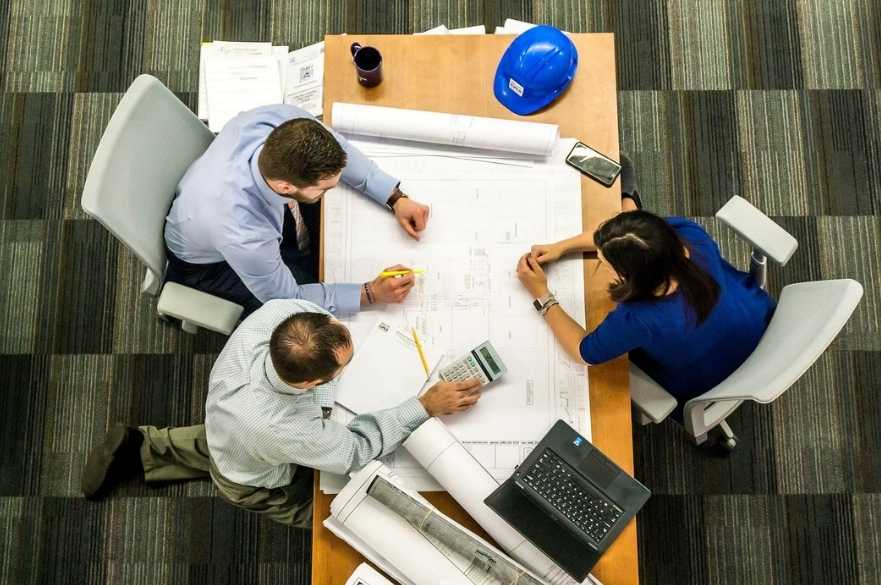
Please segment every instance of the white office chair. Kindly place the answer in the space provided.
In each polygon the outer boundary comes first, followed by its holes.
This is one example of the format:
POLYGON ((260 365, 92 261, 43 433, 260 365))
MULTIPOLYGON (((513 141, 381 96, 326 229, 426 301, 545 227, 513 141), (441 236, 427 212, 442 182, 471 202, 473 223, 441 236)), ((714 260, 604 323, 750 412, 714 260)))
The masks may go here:
POLYGON ((81 203, 86 213, 97 220, 132 251, 147 268, 141 292, 158 296, 157 313, 179 319, 184 331, 195 333, 200 327, 224 334, 230 334, 243 312, 242 306, 174 282, 161 286, 167 262, 163 234, 164 222, 174 196, 176 186, 187 169, 206 149, 214 136, 197 117, 157 79, 149 75, 140 75, 132 84, 118 105, 102 137, 90 167, 84 188, 81 203))
MULTIPOLYGON (((863 294, 863 287, 856 281, 844 279, 793 284, 784 287, 772 319, 758 346, 746 361, 719 385, 685 404, 683 420, 687 432, 698 446, 706 440, 708 431, 719 425, 725 437, 724 447, 734 449, 736 438, 725 420, 743 401, 752 400, 761 403, 770 403, 792 386, 819 357, 832 342, 851 316, 863 294)), ((766 265, 768 256, 782 265, 790 259, 798 244, 794 238, 760 211, 736 195, 715 215, 752 244, 751 272, 764 289, 766 282, 766 265)), ((631 364, 631 399, 637 410, 637 419, 640 424, 660 423, 676 408, 676 400, 636 366, 631 364)))

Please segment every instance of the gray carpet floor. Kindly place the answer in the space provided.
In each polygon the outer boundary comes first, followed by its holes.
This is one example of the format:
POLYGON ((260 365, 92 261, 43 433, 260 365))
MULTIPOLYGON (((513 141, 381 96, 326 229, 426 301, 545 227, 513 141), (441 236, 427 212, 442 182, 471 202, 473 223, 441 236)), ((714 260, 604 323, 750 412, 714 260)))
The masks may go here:
POLYGON ((655 492, 639 520, 639 571, 645 584, 881 584, 881 144, 881 4, 876 0, 398 0, 383 2, 348 0, 0 0, 0 531, 0 583, 301 584, 310 581, 310 533, 285 529, 221 503, 204 481, 149 489, 133 482, 99 505, 78 496, 78 478, 86 453, 114 420, 179 426, 202 418, 207 376, 224 338, 204 332, 194 338, 156 320, 150 303, 138 295, 142 273, 133 257, 77 206, 88 166, 104 126, 129 83, 143 71, 157 76, 194 109, 200 40, 259 40, 299 47, 339 32, 410 33, 435 26, 498 25, 507 17, 549 23, 576 32, 609 31, 616 33, 621 144, 636 163, 647 205, 660 213, 695 217, 710 228, 731 260, 744 263, 748 250, 711 217, 730 196, 739 193, 774 217, 801 241, 790 265, 772 270, 772 290, 803 280, 850 277, 865 284, 865 297, 842 335, 795 387, 771 406, 746 405, 731 420, 742 442, 730 459, 712 459, 690 445, 674 422, 634 430, 636 475, 655 492))

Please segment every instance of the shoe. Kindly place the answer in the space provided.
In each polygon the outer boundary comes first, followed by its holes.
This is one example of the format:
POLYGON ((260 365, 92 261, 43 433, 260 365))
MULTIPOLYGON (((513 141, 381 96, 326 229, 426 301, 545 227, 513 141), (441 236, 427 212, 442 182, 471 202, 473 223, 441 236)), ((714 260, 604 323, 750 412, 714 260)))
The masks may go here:
POLYGON ((621 180, 621 186, 622 198, 629 198, 633 200, 639 210, 643 208, 639 193, 636 175, 632 162, 623 152, 620 156, 622 169, 620 174, 621 180))
POLYGON ((106 435, 103 442, 91 451, 82 474, 81 485, 84 496, 88 499, 99 499, 122 480, 144 472, 140 456, 140 447, 144 439, 142 433, 136 428, 126 426, 120 423, 115 423, 106 435))

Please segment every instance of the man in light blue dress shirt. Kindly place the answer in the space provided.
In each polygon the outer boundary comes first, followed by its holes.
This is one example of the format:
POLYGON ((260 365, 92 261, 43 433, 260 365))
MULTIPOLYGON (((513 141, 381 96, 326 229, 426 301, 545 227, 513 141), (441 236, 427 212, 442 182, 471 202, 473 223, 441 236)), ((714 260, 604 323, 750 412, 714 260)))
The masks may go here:
POLYGON ((399 181, 385 172, 339 135, 324 127, 306 112, 292 105, 267 105, 240 114, 227 123, 203 155, 193 163, 179 183, 176 195, 166 220, 165 235, 169 264, 166 278, 243 305, 246 316, 270 299, 293 298, 308 300, 333 313, 358 311, 362 305, 403 301, 415 281, 412 274, 401 278, 379 278, 367 283, 317 283, 317 258, 320 197, 341 180, 392 212, 401 227, 416 240, 428 222, 428 207, 410 199, 398 189, 399 181))

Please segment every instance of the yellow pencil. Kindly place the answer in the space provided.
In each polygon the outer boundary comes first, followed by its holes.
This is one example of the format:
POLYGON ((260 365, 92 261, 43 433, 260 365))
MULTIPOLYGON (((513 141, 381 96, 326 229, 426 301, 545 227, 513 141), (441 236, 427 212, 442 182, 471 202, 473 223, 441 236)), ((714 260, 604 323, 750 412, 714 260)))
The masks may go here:
POLYGON ((422 364, 425 371, 426 376, 430 376, 430 371, 429 367, 424 351, 423 347, 416 332, 415 328, 411 329, 414 341, 422 364))
POLYGON ((382 278, 401 276, 404 276, 411 273, 418 274, 424 273, 426 269, 417 268, 408 270, 404 270, 386 271, 381 272, 379 276, 382 278))

